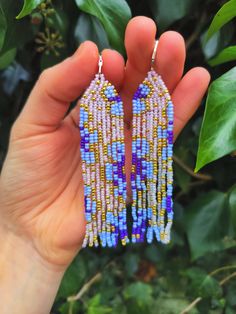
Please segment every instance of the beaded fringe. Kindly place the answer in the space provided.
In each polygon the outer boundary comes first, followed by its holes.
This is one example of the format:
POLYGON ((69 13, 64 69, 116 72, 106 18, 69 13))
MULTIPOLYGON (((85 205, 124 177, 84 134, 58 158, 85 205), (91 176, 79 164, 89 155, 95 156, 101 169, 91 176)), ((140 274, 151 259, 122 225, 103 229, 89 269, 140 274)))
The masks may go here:
MULTIPOLYGON (((126 195, 125 157, 123 110, 123 104, 113 85, 106 80, 103 74, 98 73, 80 100, 80 120, 79 125, 81 137, 81 152, 84 186, 85 214, 87 223, 83 247, 89 246, 116 247, 119 241, 124 245, 130 242, 127 229, 126 195)), ((136 92, 133 98, 132 162, 131 178, 132 196, 132 216, 133 220, 131 242, 142 242, 146 239, 150 244, 154 237, 164 243, 169 243, 173 216, 172 186, 173 182, 172 158, 173 154, 173 105, 167 89, 161 78, 155 71, 151 70, 136 92)))
POLYGON ((173 159, 173 121, 174 117, 173 110, 173 105, 168 90, 160 77, 154 70, 150 70, 144 82, 140 85, 133 98, 133 121, 132 144, 132 168, 131 173, 132 201, 132 215, 133 219, 132 238, 132 242, 143 242, 146 237, 148 243, 152 242, 154 237, 163 243, 168 243, 170 240, 170 230, 172 225, 173 215, 173 202, 172 198, 173 188, 173 171, 172 167, 173 159))
POLYGON ((120 238, 123 245, 129 242, 127 230, 126 213, 126 194, 125 157, 124 130, 123 123, 123 104, 114 87, 105 78, 103 74, 97 74, 80 101, 80 121, 81 145, 82 169, 83 173, 85 200, 85 213, 87 222, 85 239, 82 246, 98 246, 100 241, 101 246, 116 247, 120 238))

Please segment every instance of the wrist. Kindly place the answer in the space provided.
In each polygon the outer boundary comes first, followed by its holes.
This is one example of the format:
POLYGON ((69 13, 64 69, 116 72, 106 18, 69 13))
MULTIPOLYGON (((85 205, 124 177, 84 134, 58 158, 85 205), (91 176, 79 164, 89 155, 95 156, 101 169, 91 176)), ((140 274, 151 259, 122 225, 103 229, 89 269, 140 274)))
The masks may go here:
POLYGON ((50 264, 43 259, 27 240, 7 231, 2 227, 0 229, 0 241, 2 244, 0 255, 0 301, 2 298, 1 307, 3 306, 2 314, 9 313, 40 314, 49 313, 65 270, 50 264))

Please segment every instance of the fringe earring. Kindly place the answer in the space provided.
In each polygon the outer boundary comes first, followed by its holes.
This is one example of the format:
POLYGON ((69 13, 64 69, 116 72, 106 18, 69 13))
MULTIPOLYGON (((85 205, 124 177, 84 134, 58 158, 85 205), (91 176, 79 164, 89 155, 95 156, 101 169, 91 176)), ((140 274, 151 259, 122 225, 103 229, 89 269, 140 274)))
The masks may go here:
POLYGON ((123 245, 129 242, 127 230, 126 213, 126 188, 125 165, 125 152, 123 114, 123 104, 114 86, 106 80, 102 71, 103 60, 100 55, 99 62, 99 71, 82 97, 79 102, 80 106, 80 115, 79 124, 81 139, 80 148, 81 152, 84 187, 84 201, 86 221, 86 231, 83 246, 91 246, 113 247, 117 246, 119 239, 123 245))
POLYGON ((133 98, 133 119, 132 142, 132 165, 131 176, 132 198, 132 215, 133 219, 132 234, 132 242, 143 242, 146 237, 148 244, 152 242, 154 237, 163 243, 168 243, 170 240, 170 233, 173 217, 173 202, 172 198, 173 190, 173 169, 172 165, 173 147, 173 124, 174 120, 173 105, 167 88, 160 75, 157 74, 153 67, 155 59, 158 41, 156 41, 152 56, 152 63, 151 68, 143 82, 139 86, 133 98))

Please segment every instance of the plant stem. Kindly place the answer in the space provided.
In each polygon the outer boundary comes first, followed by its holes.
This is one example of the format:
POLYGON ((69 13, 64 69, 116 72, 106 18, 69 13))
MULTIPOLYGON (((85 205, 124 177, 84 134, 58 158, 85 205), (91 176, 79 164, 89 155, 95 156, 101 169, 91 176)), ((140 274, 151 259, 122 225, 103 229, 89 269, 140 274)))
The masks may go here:
POLYGON ((94 283, 98 281, 102 278, 102 274, 100 272, 98 273, 87 282, 79 291, 75 296, 69 296, 67 299, 68 302, 73 302, 79 300, 89 289, 94 283))
MULTIPOLYGON (((179 314, 186 314, 193 308, 203 299, 202 297, 198 297, 179 314)), ((219 285, 222 286, 230 280, 235 277, 236 277, 236 272, 234 272, 224 278, 219 282, 219 285)), ((216 273, 222 270, 233 268, 235 268, 235 266, 226 266, 218 269, 209 274, 208 276, 216 273)))
POLYGON ((173 159, 176 163, 177 164, 186 172, 191 176, 198 179, 206 181, 210 181, 214 179, 209 175, 208 174, 196 173, 187 165, 178 157, 175 155, 174 154, 173 159))

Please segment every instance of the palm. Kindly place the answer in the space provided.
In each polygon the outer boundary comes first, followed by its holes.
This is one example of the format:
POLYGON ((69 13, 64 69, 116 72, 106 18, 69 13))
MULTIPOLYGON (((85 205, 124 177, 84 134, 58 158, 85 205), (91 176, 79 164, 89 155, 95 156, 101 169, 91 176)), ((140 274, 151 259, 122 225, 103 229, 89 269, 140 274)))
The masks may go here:
MULTIPOLYGON (((85 228, 85 221, 83 211, 83 184, 81 168, 80 147, 80 138, 78 129, 75 125, 78 121, 78 105, 64 120, 62 118, 66 110, 65 102, 56 94, 51 100, 48 92, 42 102, 47 100, 47 107, 51 109, 51 114, 45 114, 40 107, 33 104, 32 98, 42 97, 36 87, 13 130, 8 157, 2 175, 3 192, 11 199, 9 208, 4 213, 8 220, 14 220, 13 224, 31 240, 41 254, 48 260, 54 263, 67 265, 80 246, 84 236, 85 228), (25 132, 23 122, 27 127, 25 132)), ((103 53, 104 66, 103 71, 106 77, 117 87, 124 102, 125 120, 126 166, 126 174, 129 179, 131 160, 131 146, 132 96, 138 85, 144 78, 149 68, 155 33, 155 26, 151 20, 139 17, 131 21, 126 34, 126 44, 128 59, 125 71, 122 57, 113 51, 107 50, 103 53), (137 49, 136 42, 140 47, 140 35, 142 39, 143 49, 137 49)), ((162 76, 173 95, 173 101, 176 109, 175 130, 176 136, 196 109, 208 85, 209 75, 202 69, 196 69, 191 71, 180 81, 183 71, 185 55, 183 41, 178 34, 169 32, 160 39, 157 70, 162 76), (195 82, 201 80, 197 88, 195 82), (172 44, 171 55, 169 50, 172 44)), ((98 54, 94 45, 88 43, 87 51, 77 57, 82 69, 91 67, 90 76, 85 77, 83 83, 75 70, 76 66, 67 62, 65 72, 69 76, 64 78, 60 65, 55 69, 50 82, 52 90, 57 85, 62 98, 75 98, 78 94, 78 87, 73 85, 76 80, 80 80, 80 89, 85 88, 95 73, 98 54), (57 82, 56 77, 60 77, 57 82)), ((43 77, 40 82, 43 86, 43 77)))

